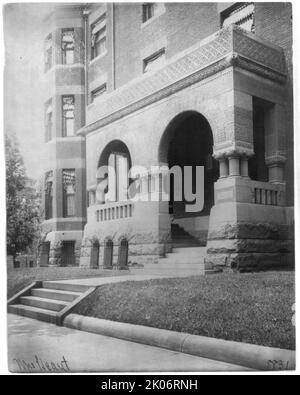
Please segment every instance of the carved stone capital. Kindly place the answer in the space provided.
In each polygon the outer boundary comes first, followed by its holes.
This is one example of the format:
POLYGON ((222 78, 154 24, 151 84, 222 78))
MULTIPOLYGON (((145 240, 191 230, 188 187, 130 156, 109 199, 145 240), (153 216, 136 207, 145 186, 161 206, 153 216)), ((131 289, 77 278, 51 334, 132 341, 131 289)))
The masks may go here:
POLYGON ((230 144, 232 145, 224 146, 215 146, 214 149, 214 153, 213 155, 216 160, 224 159, 229 158, 237 158, 244 157, 249 158, 254 155, 253 147, 252 149, 249 144, 248 144, 244 146, 238 145, 235 143, 230 144))
POLYGON ((266 155, 265 159, 267 167, 278 166, 282 166, 285 164, 286 160, 286 156, 284 152, 277 152, 270 155, 266 155))

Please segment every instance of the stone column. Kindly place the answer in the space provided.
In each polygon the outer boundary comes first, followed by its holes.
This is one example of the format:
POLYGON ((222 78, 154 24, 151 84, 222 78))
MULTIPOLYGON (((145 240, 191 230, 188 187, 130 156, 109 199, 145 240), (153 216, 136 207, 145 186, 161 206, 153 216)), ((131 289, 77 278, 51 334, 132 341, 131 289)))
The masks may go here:
POLYGON ((268 167, 269 173, 269 182, 273 184, 283 184, 284 182, 284 166, 286 159, 283 155, 275 155, 277 156, 267 157, 266 159, 266 163, 268 167))
POLYGON ((266 164, 269 169, 269 182, 273 184, 280 184, 284 183, 284 165, 286 161, 286 127, 287 123, 286 116, 286 111, 285 106, 278 104, 274 104, 266 111, 265 120, 265 129, 266 151, 266 164))
POLYGON ((229 175, 229 166, 227 158, 223 157, 219 159, 220 174, 220 178, 227 178, 229 175))
POLYGON ((241 176, 244 177, 249 178, 248 160, 248 159, 249 158, 245 156, 241 158, 241 176))
POLYGON ((229 176, 231 177, 240 176, 240 160, 238 156, 229 156, 229 176))

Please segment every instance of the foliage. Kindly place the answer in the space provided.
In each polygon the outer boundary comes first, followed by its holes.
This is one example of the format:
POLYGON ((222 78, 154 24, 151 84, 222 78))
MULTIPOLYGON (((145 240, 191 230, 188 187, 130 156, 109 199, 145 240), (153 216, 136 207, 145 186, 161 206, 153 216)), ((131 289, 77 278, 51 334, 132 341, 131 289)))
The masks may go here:
POLYGON ((26 190, 26 172, 22 157, 19 151, 18 145, 15 138, 6 136, 5 137, 6 163, 6 199, 7 221, 7 250, 8 254, 15 256, 16 253, 25 251, 27 247, 31 245, 35 237, 39 220, 39 213, 37 207, 36 196, 26 190))

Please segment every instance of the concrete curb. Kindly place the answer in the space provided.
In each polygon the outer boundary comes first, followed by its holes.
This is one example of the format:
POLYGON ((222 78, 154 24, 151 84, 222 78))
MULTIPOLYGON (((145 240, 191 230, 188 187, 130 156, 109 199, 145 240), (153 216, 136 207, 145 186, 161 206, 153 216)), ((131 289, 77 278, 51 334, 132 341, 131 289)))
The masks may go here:
POLYGON ((265 347, 210 338, 143 326, 122 323, 74 314, 69 314, 64 321, 64 326, 75 329, 139 343, 168 349, 174 351, 223 362, 233 364, 260 371, 281 370, 295 370, 295 365, 296 354, 292 351, 265 347))

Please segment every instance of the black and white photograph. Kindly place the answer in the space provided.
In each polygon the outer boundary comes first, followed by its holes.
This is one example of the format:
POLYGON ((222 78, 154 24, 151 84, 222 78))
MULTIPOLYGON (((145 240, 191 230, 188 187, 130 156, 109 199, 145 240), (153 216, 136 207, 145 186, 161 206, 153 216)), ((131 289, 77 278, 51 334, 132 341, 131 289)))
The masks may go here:
POLYGON ((6 374, 37 375, 103 374, 111 378, 98 383, 99 390, 200 390, 199 374, 296 374, 296 250, 298 233, 297 202, 297 120, 295 59, 295 2, 104 2, 61 2, 2 2, 3 44, 3 208, 2 227, 4 284, 3 291, 6 338, 6 374), (125 374, 132 378, 120 382, 116 374, 125 374), (139 373, 150 379, 141 383, 136 380, 139 373), (150 380, 155 373, 160 373, 160 381, 150 380), (184 379, 185 374, 193 375, 194 379, 184 379))

